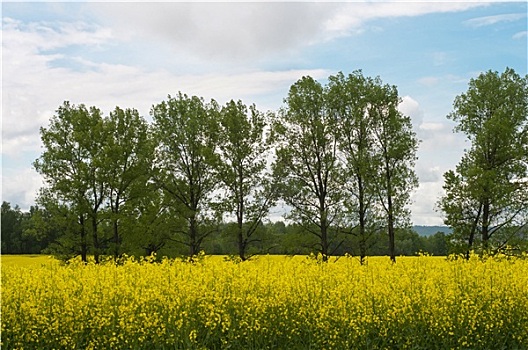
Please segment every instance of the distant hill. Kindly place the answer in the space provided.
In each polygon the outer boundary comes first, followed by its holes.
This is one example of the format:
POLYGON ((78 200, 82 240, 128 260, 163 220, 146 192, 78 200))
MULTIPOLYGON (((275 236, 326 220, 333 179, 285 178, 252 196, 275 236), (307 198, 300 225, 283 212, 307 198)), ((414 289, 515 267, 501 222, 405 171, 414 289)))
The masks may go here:
POLYGON ((451 233, 451 229, 449 227, 445 226, 413 226, 413 230, 416 232, 421 236, 429 236, 433 235, 438 232, 442 232, 446 234, 451 233))

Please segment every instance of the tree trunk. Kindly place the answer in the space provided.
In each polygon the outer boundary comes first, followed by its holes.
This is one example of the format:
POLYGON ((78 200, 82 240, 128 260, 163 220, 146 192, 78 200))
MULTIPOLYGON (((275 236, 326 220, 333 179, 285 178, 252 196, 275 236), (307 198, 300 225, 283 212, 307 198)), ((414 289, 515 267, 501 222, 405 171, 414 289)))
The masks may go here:
POLYGON ((323 261, 327 261, 328 259, 328 249, 329 251, 328 242, 327 221, 327 214, 324 205, 324 199, 321 199, 320 220, 321 242, 321 252, 323 257, 323 261))
POLYGON ((474 239, 476 232, 477 226, 480 219, 480 217, 482 210, 483 205, 481 203, 476 217, 473 223, 468 240, 468 248, 466 252, 466 260, 469 260, 470 256, 470 251, 473 245, 474 239))
POLYGON ((366 214, 364 199, 365 194, 364 193, 363 182, 361 176, 358 176, 358 182, 359 216, 359 241, 360 263, 362 265, 364 265, 367 254, 366 239, 366 230, 365 226, 366 222, 365 218, 366 214))
POLYGON ((388 223, 389 245, 390 260, 394 263, 396 262, 395 238, 395 234, 394 221, 392 210, 392 199, 390 195, 388 199, 389 206, 388 223))
POLYGON ((197 225, 196 221, 195 212, 193 212, 193 213, 189 219, 189 238, 190 240, 189 245, 190 249, 189 253, 191 258, 194 256, 198 255, 199 251, 199 245, 197 237, 198 233, 197 232, 197 225))
POLYGON ((99 249, 100 249, 98 237, 98 229, 97 218, 95 214, 93 214, 91 219, 92 223, 92 233, 94 249, 94 260, 97 265, 100 261, 99 257, 100 253, 99 249))
POLYGON ((246 245, 246 243, 243 237, 242 230, 241 228, 238 228, 238 240, 239 256, 242 261, 244 261, 247 259, 245 255, 246 245))
POLYGON ((387 160, 386 165, 386 175, 387 197, 387 209, 386 207, 388 217, 387 220, 388 225, 389 245, 389 251, 390 259, 394 264, 396 261, 395 238, 394 217, 394 213, 392 193, 392 179, 388 169, 389 169, 389 165, 387 160))
POLYGON ((145 250, 145 256, 150 256, 154 253, 156 253, 166 244, 162 242, 162 243, 157 244, 153 243, 149 243, 147 246, 143 247, 145 250))
POLYGON ((120 244, 121 240, 118 231, 118 220, 116 219, 114 219, 113 224, 113 238, 115 246, 114 247, 114 259, 118 259, 120 254, 120 244))
POLYGON ((114 210, 114 215, 117 217, 114 217, 113 222, 113 238, 115 246, 114 247, 114 259, 118 259, 120 250, 120 246, 121 240, 119 235, 118 226, 118 220, 117 216, 119 212, 119 197, 117 197, 114 210))
POLYGON ((245 252, 246 250, 246 245, 247 241, 244 239, 243 230, 244 212, 245 210, 244 206, 243 189, 243 178, 242 167, 240 164, 238 174, 238 190, 237 199, 238 203, 237 214, 237 220, 238 240, 239 256, 242 261, 246 260, 245 252))
POLYGON ((237 222, 237 228, 238 244, 239 256, 242 261, 245 261, 246 259, 245 253, 246 249, 246 241, 244 240, 243 231, 243 219, 241 215, 238 215, 237 222))
POLYGON ((482 242, 484 250, 487 250, 489 246, 489 228, 490 222, 489 224, 490 208, 490 202, 488 198, 485 198, 484 200, 482 214, 482 242))
POLYGON ((80 215, 79 218, 79 223, 81 227, 80 231, 81 249, 81 256, 82 262, 87 263, 87 251, 86 232, 84 215, 80 215))

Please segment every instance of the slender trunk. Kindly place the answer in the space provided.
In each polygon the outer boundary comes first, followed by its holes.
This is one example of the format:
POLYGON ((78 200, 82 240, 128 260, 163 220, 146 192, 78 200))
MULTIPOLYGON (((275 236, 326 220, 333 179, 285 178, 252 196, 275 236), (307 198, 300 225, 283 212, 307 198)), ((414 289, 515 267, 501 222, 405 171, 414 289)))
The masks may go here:
POLYGON ((321 242, 321 252, 323 257, 323 261, 327 261, 328 257, 328 249, 329 249, 328 245, 327 218, 327 214, 324 202, 324 198, 320 198, 320 220, 321 242))
POLYGON ((361 266, 365 263, 365 259, 367 254, 366 241, 366 231, 365 224, 366 226, 364 195, 364 191, 362 177, 358 176, 359 213, 359 240, 360 262, 361 266))
POLYGON ((79 217, 79 221, 81 228, 80 227, 81 252, 81 256, 82 262, 87 263, 87 251, 86 232, 84 215, 80 215, 79 217))
POLYGON ((241 227, 238 227, 238 242, 239 256, 242 261, 245 261, 246 259, 245 253, 246 247, 245 240, 244 240, 241 227))
POLYGON ((237 180, 238 193, 237 196, 238 205, 237 212, 237 218, 238 240, 239 256, 242 261, 247 260, 245 255, 247 246, 247 240, 244 239, 243 228, 244 215, 245 211, 244 202, 244 192, 243 185, 244 181, 243 172, 243 167, 240 161, 237 166, 237 173, 238 171, 237 180))
POLYGON ((489 246, 489 230, 490 222, 489 224, 490 210, 490 202, 488 198, 485 198, 484 200, 482 214, 482 241, 484 250, 487 250, 489 246))
POLYGON ((145 250, 145 256, 150 256, 154 253, 156 253, 166 244, 162 242, 162 243, 157 244, 153 243, 149 243, 147 246, 143 247, 145 250))
POLYGON ((199 201, 200 203, 198 192, 200 187, 199 182, 195 186, 194 178, 197 174, 196 175, 193 170, 193 174, 190 174, 188 186, 189 186, 189 203, 191 211, 189 219, 189 246, 190 250, 189 252, 191 259, 199 253, 200 247, 200 242, 198 238, 198 224, 196 216, 198 215, 199 201))
POLYGON ((388 216, 388 223, 389 245, 390 259, 394 264, 396 261, 395 238, 395 234, 394 221, 392 203, 392 196, 389 195, 388 200, 388 207, 389 211, 388 216))
POLYGON ((100 263, 99 262, 99 253, 100 255, 99 249, 100 249, 98 237, 98 231, 97 216, 94 214, 92 214, 91 223, 92 221, 92 233, 94 248, 94 259, 96 264, 100 263))
POLYGON ((199 246, 197 236, 198 236, 197 229, 196 215, 194 211, 193 213, 189 219, 189 231, 190 245, 189 243, 190 251, 190 257, 192 257, 198 254, 199 252, 199 246))
POLYGON ((386 175, 387 197, 387 209, 386 207, 388 217, 387 220, 388 227, 389 245, 389 251, 390 259, 394 264, 396 261, 395 238, 394 217, 394 213, 392 191, 392 179, 389 170, 389 165, 387 160, 385 165, 386 169, 386 175))
POLYGON ((328 258, 328 239, 327 234, 328 236, 326 224, 326 219, 322 219, 321 222, 321 248, 322 246, 321 252, 323 256, 323 260, 326 261, 328 258))
POLYGON ((243 203, 239 203, 239 212, 237 216, 237 228, 238 244, 239 256, 242 261, 246 260, 245 252, 246 248, 246 241, 244 240, 243 231, 243 216, 242 212, 243 208, 243 203))
POLYGON ((154 248, 152 244, 150 244, 145 247, 144 246, 145 252, 145 256, 147 256, 147 257, 152 255, 152 253, 156 252, 155 247, 154 248))
POLYGON ((118 220, 117 216, 119 212, 119 195, 116 200, 114 211, 115 216, 113 220, 113 238, 115 246, 114 247, 114 259, 118 259, 119 255, 121 239, 120 238, 118 228, 118 220))
POLYGON ((114 244, 115 244, 114 249, 114 258, 117 259, 119 258, 120 244, 120 239, 118 231, 118 220, 116 219, 114 219, 113 226, 114 244))
POLYGON ((466 252, 466 260, 469 260, 470 256, 470 251, 473 245, 477 227, 479 221, 483 206, 481 202, 476 218, 473 223, 468 240, 468 248, 466 252))
POLYGON ((475 235, 475 231, 473 229, 470 233, 470 235, 468 241, 468 249, 466 252, 465 256, 466 260, 469 260, 470 258, 471 252, 471 248, 473 245, 475 235))

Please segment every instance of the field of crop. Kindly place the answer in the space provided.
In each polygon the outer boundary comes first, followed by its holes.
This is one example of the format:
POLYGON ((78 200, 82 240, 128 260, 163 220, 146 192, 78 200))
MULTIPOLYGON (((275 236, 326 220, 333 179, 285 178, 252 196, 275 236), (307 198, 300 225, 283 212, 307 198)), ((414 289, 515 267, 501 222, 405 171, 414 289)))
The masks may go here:
POLYGON ((367 266, 360 266, 356 258, 344 257, 324 264, 310 257, 261 256, 245 263, 238 263, 218 257, 205 257, 193 264, 177 260, 164 260, 160 263, 139 262, 129 259, 122 264, 83 265, 76 261, 65 266, 46 258, 39 258, 38 262, 6 257, 2 258, 1 323, 2 349, 242 349, 528 349, 528 259, 497 259, 454 261, 433 257, 400 258, 394 266, 386 258, 369 258, 367 266))

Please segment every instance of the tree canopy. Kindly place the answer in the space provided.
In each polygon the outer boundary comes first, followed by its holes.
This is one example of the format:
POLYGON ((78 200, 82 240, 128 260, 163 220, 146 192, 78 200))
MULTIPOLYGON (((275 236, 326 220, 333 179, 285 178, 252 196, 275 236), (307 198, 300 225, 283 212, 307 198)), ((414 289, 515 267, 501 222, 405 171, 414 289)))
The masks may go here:
POLYGON ((522 78, 508 67, 502 74, 490 71, 481 74, 476 78, 470 80, 467 92, 456 97, 453 105, 454 109, 448 118, 458 123, 454 131, 463 132, 472 144, 465 153, 455 170, 451 170, 444 174, 446 195, 438 202, 446 217, 445 223, 453 228, 453 241, 460 251, 465 251, 467 256, 472 249, 483 250, 487 252, 501 250, 525 233, 528 220, 528 77, 522 78))
POLYGON ((48 252, 66 257, 80 255, 85 262, 92 255, 96 261, 107 255, 117 259, 122 254, 149 254, 162 251, 166 254, 195 256, 203 250, 236 254, 242 261, 259 252, 302 254, 316 252, 326 260, 330 255, 346 253, 359 256, 361 263, 370 254, 388 254, 393 262, 398 254, 423 246, 436 252, 446 252, 448 245, 455 251, 466 253, 473 249, 491 252, 503 251, 507 247, 524 250, 528 239, 528 81, 507 68, 503 74, 490 71, 470 80, 467 92, 456 97, 449 118, 457 123, 455 131, 464 133, 471 143, 457 167, 444 175, 445 194, 438 203, 453 233, 436 235, 427 244, 410 234, 410 197, 418 182, 414 167, 419 143, 409 118, 398 109, 401 102, 396 86, 384 83, 379 77, 367 77, 359 70, 346 75, 341 72, 329 77, 325 85, 307 75, 292 84, 281 109, 276 112, 263 112, 239 100, 230 100, 225 105, 180 93, 152 106, 150 123, 134 109, 117 107, 106 116, 97 108, 63 102, 42 132, 43 153, 33 164, 46 182, 28 216, 6 203, 2 207, 2 224, 11 236, 2 245, 2 251, 18 252, 30 241, 48 252), (283 226, 270 222, 275 203, 282 203, 283 226))

